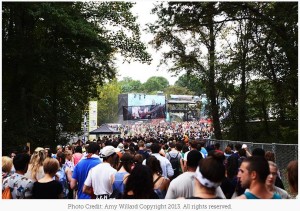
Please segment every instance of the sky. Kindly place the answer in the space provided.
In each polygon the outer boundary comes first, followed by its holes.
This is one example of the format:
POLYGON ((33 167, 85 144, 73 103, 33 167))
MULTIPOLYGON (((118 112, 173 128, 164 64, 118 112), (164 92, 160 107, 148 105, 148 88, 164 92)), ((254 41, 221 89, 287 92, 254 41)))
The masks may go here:
MULTIPOLYGON (((124 64, 120 58, 116 61, 116 65, 118 70, 118 74, 117 76, 118 80, 122 80, 125 77, 130 77, 134 80, 138 80, 142 83, 145 83, 150 77, 155 76, 160 76, 164 77, 169 81, 170 85, 174 85, 177 80, 179 76, 175 77, 172 77, 174 74, 166 72, 166 66, 157 67, 160 61, 161 54, 155 50, 148 44, 148 51, 152 57, 152 61, 150 65, 137 62, 131 62, 130 64, 126 62, 124 64)), ((146 23, 153 22, 155 21, 156 16, 150 14, 151 10, 153 7, 154 1, 141 1, 136 3, 132 9, 134 15, 138 16, 138 22, 141 26, 141 39, 144 43, 148 43, 153 38, 152 34, 144 32, 143 30, 146 26, 146 23)))

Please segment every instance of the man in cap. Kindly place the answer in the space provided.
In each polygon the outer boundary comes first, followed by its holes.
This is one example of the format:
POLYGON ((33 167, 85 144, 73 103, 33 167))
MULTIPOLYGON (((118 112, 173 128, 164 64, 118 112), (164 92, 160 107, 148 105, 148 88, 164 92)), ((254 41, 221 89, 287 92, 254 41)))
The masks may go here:
POLYGON ((105 146, 101 151, 100 156, 103 160, 103 163, 100 164, 96 166, 90 170, 86 179, 84 183, 83 190, 83 192, 89 195, 95 195, 96 199, 109 199, 109 198, 113 191, 112 186, 112 185, 114 181, 114 176, 117 171, 113 166, 115 165, 116 161, 118 161, 118 156, 114 147, 112 146, 105 146))

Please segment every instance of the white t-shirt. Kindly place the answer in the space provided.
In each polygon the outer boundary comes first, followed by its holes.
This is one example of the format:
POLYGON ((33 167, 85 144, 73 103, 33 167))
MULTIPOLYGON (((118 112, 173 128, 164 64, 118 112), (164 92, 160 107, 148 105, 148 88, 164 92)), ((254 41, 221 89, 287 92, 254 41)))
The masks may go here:
POLYGON ((189 197, 193 196, 193 192, 194 188, 193 189, 194 183, 193 185, 194 174, 196 173, 192 172, 185 172, 172 180, 167 191, 167 193, 165 199, 175 199, 179 197, 189 198, 189 197))
MULTIPOLYGON (((195 172, 184 172, 184 173, 180 175, 173 180, 171 182, 168 189, 165 199, 175 199, 181 197, 188 198, 193 196, 194 190, 194 178, 195 172)), ((216 196, 224 199, 226 198, 220 186, 219 185, 216 189, 216 196)))
POLYGON ((84 183, 87 186, 92 187, 95 195, 99 195, 106 194, 110 195, 113 192, 112 185, 113 180, 112 179, 117 170, 112 167, 109 163, 104 162, 99 164, 91 169, 90 170, 86 179, 84 183))

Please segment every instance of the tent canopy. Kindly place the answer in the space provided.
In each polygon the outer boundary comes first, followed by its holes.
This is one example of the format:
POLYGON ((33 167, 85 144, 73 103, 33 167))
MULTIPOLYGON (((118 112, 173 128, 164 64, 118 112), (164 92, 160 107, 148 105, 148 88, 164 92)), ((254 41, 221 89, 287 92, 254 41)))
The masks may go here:
POLYGON ((98 128, 88 133, 90 134, 94 134, 98 135, 105 134, 121 134, 121 132, 114 129, 105 124, 102 125, 98 128))

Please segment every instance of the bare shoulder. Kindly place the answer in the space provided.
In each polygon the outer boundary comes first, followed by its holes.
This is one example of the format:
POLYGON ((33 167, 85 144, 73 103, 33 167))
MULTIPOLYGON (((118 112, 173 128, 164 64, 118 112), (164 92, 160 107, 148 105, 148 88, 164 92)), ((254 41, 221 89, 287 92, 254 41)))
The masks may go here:
POLYGON ((164 182, 166 183, 170 183, 170 179, 166 177, 163 177, 164 182))
POLYGON ((170 182, 170 179, 168 178, 163 177, 163 184, 164 188, 163 189, 167 190, 169 186, 170 182))

